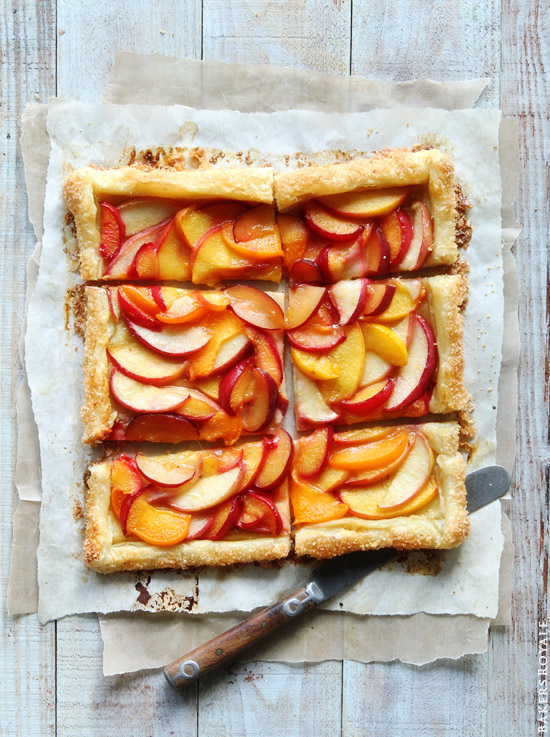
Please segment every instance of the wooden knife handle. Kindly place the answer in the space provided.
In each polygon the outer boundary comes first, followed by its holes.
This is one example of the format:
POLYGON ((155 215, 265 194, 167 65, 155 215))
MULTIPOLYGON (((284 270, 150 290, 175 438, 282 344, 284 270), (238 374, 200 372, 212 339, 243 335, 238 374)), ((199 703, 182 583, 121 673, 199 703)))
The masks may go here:
POLYGON ((291 620, 308 611, 324 600, 322 592, 315 583, 311 582, 306 586, 301 588, 290 596, 259 612, 170 664, 164 668, 165 677, 172 686, 179 688, 189 685, 205 674, 234 658, 239 653, 291 620))

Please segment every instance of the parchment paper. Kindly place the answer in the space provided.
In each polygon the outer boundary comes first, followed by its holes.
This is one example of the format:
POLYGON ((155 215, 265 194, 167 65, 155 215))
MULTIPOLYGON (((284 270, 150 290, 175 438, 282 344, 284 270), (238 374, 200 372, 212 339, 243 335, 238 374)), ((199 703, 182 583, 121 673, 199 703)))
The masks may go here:
MULTIPOLYGON (((408 617, 354 617, 347 615, 317 613, 315 632, 310 619, 308 626, 282 643, 251 652, 254 657, 293 661, 348 657, 364 660, 390 660, 397 657, 408 662, 426 662, 437 657, 457 657, 466 652, 479 652, 486 647, 487 620, 459 615, 454 617, 419 614, 408 617), (336 625, 336 621, 354 619, 353 628, 362 633, 350 650, 345 651, 345 643, 352 643, 350 627, 343 635, 344 626, 336 625), (324 617, 329 633, 340 633, 342 639, 332 637, 331 642, 337 644, 331 649, 317 647, 318 642, 327 642, 320 635, 324 617), (437 632, 438 636, 425 643, 419 636, 424 631, 437 632), (437 647, 437 642, 445 644, 443 649, 437 647), (380 645, 373 649, 373 643, 380 645)), ((156 615, 153 622, 145 615, 119 616, 101 619, 106 648, 105 673, 112 673, 158 666, 230 625, 225 615, 186 618, 185 626, 180 626, 180 619, 156 615), (140 628, 146 628, 149 634, 154 626, 157 659, 149 659, 149 653, 135 653, 135 647, 124 648, 123 633, 144 634, 140 628), (171 633, 169 637, 163 638, 165 630, 171 633)), ((443 107, 465 107, 472 104, 484 85, 484 81, 448 84, 425 82, 400 84, 380 83, 371 84, 366 80, 356 79, 352 98, 360 110, 372 107, 368 99, 374 90, 378 93, 384 86, 383 97, 378 98, 378 106, 406 103, 418 104, 426 90, 429 96, 423 101, 443 107), (409 97, 399 99, 405 92, 409 97)), ((263 67, 258 70, 267 79, 270 90, 276 82, 286 88, 286 96, 275 95, 275 103, 285 99, 290 107, 316 107, 324 98, 331 107, 335 97, 327 94, 324 76, 263 67)), ((112 80, 105 97, 113 99, 116 92, 116 83, 122 83, 119 89, 137 99, 151 100, 152 88, 141 86, 136 97, 130 83, 144 78, 136 73, 136 55, 119 54, 113 71, 112 80), (124 68, 133 70, 124 82, 124 68)), ((204 85, 204 79, 221 81, 229 89, 223 80, 239 80, 243 68, 239 68, 236 74, 230 64, 208 63, 203 65, 210 72, 204 75, 201 94, 206 94, 209 85, 204 85)), ((196 86, 184 84, 171 92, 171 101, 186 102, 186 94, 197 94, 196 86)), ((249 86, 232 83, 233 96, 241 103, 249 86)), ((40 211, 42 202, 36 185, 29 193, 31 210, 33 201, 40 211)), ((202 99, 203 107, 218 107, 220 97, 212 100, 202 99)), ((178 69, 189 71, 189 62, 178 61, 178 69)), ((142 58, 143 69, 150 69, 150 57, 142 58)), ((228 107, 236 106, 230 94, 224 100, 228 107)), ((171 68, 170 81, 175 68, 170 60, 163 59, 171 68)), ((501 583, 501 594, 506 603, 509 599, 501 583)), ((345 82, 339 77, 335 82, 334 89, 345 82)), ((513 433, 508 433, 514 452, 515 448, 513 433)), ((515 396, 509 402, 515 413, 515 396)), ((17 607, 17 596, 11 595, 12 603, 17 607)), ((162 95, 162 89, 156 84, 154 90, 162 95)), ((511 371, 515 379, 515 365, 512 360, 511 371)), ((512 305, 510 317, 515 318, 512 305)), ((29 608, 19 611, 33 611, 29 608)))

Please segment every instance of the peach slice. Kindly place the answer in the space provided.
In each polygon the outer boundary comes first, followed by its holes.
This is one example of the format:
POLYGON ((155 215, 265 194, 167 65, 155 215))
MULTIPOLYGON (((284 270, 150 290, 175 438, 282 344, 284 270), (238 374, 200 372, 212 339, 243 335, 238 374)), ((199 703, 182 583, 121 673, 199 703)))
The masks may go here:
POLYGON ((419 398, 427 390, 436 369, 437 361, 436 339, 432 330, 423 317, 414 312, 412 324, 412 336, 408 351, 408 363, 402 367, 397 377, 395 388, 390 399, 385 408, 386 411, 399 411, 419 398))
POLYGON ((270 498, 253 491, 250 491, 242 496, 243 503, 243 507, 240 518, 236 524, 236 527, 244 531, 253 531, 257 533, 264 533, 274 536, 279 535, 283 527, 283 523, 275 504, 270 498))
POLYGON ((231 445, 239 438, 242 433, 242 419, 238 416, 232 416, 221 410, 210 419, 205 422, 202 426, 200 435, 205 441, 212 442, 222 439, 226 445, 231 445))
POLYGON ((118 213, 125 227, 126 236, 130 236, 159 223, 173 217, 180 208, 180 204, 174 200, 155 198, 140 198, 138 199, 128 200, 117 207, 118 213))
POLYGON ((120 309, 118 301, 118 287, 107 287, 107 293, 109 308, 110 313, 114 321, 118 321, 120 317, 120 309))
POLYGON ((175 221, 174 220, 159 242, 157 253, 158 268, 160 278, 168 280, 185 280, 189 279, 190 273, 190 262, 191 252, 186 244, 181 237, 175 221))
POLYGON ((191 388, 187 388, 188 395, 179 409, 178 413, 193 422, 198 421, 204 421, 209 419, 215 415, 220 409, 219 405, 213 400, 198 390, 191 388))
POLYGON ((295 389, 295 393, 298 403, 296 409, 296 417, 298 429, 303 429, 308 426, 329 423, 334 423, 340 419, 340 415, 328 406, 322 396, 315 381, 312 380, 296 368, 294 372, 295 389))
POLYGON ((135 461, 141 475, 152 484, 162 487, 180 487, 188 483, 200 474, 200 462, 192 461, 188 463, 180 462, 175 462, 163 456, 148 456, 141 452, 136 455, 135 461))
POLYGON ((385 437, 394 432, 394 428, 390 427, 378 427, 374 428, 364 428, 334 433, 334 441, 337 445, 344 446, 354 446, 377 441, 385 437))
POLYGON ((324 332, 320 331, 309 322, 306 325, 287 332, 287 337, 290 343, 294 348, 312 353, 317 353, 326 351, 331 349, 343 342, 346 338, 345 332, 341 326, 334 326, 331 332, 324 332))
POLYGON ((392 283, 369 283, 367 290, 367 299, 363 312, 363 316, 370 317, 376 316, 383 313, 390 305, 396 289, 396 285, 392 283))
POLYGON ((312 379, 324 381, 339 378, 341 370, 338 364, 331 360, 329 356, 312 353, 301 350, 291 346, 291 355, 293 363, 303 374, 312 379))
POLYGON ((376 227, 372 231, 365 245, 365 264, 366 266, 365 275, 372 276, 387 274, 390 270, 391 260, 391 253, 389 244, 380 228, 376 227))
POLYGON ((219 388, 221 380, 221 377, 217 376, 212 376, 202 379, 198 379, 193 382, 193 386, 215 401, 219 401, 219 388))
POLYGON ((224 292, 216 291, 207 291, 203 292, 197 292, 196 295, 200 302, 209 310, 216 312, 220 312, 226 309, 230 303, 230 299, 224 292))
POLYGON ((225 293, 230 299, 230 309, 245 322, 253 326, 266 330, 281 330, 284 326, 284 314, 278 303, 268 294, 254 287, 243 285, 235 285, 225 289, 225 293))
POLYGON ((225 223, 222 227, 221 233, 224 241, 227 246, 239 256, 249 260, 262 262, 281 257, 282 255, 281 243, 278 231, 275 231, 258 239, 239 241, 234 238, 234 229, 232 223, 225 223))
POLYGON ((315 283, 323 281, 323 277, 319 267, 312 259, 298 259, 289 269, 290 285, 293 287, 302 283, 315 283))
MULTIPOLYGON (((405 318, 415 307, 416 301, 408 288, 406 283, 399 280, 395 280, 392 285, 394 288, 391 300, 382 311, 377 311, 376 316, 376 322, 388 323, 392 323, 405 318)), ((374 313, 370 313, 367 317, 374 317, 374 313)))
POLYGON ((111 466, 111 486, 119 490, 124 494, 134 494, 142 488, 142 482, 139 474, 139 470, 135 459, 125 454, 121 454, 113 462, 111 466))
POLYGON ((228 500, 219 506, 215 511, 212 525, 205 537, 211 540, 218 540, 223 538, 231 531, 238 521, 241 515, 243 504, 241 496, 228 500))
POLYGON ((134 278, 155 280, 159 278, 158 247, 155 243, 146 243, 138 251, 134 259, 133 263, 128 271, 128 276, 134 278))
POLYGON ((241 489, 248 489, 252 484, 259 470, 262 460, 264 454, 267 450, 263 442, 253 442, 243 445, 243 464, 245 469, 245 473, 241 483, 241 489))
POLYGON ((111 261, 104 273, 111 278, 123 278, 128 276, 134 262, 136 255, 142 246, 149 243, 157 244, 162 241, 166 232, 170 228, 172 221, 168 220, 139 232, 124 241, 121 246, 118 252, 111 261))
POLYGON ((416 434, 414 443, 402 464, 393 477, 383 498, 378 504, 379 510, 388 511, 397 508, 413 499, 423 488, 432 472, 434 463, 434 454, 426 437, 420 432, 416 434))
POLYGON ((411 205, 411 209, 413 220, 413 236, 410 245, 405 254, 403 259, 396 265, 401 271, 405 270, 412 271, 420 268, 427 257, 433 245, 433 226, 431 216, 426 206, 421 202, 416 202, 411 205))
POLYGON ((388 465, 402 454, 407 444, 409 433, 405 430, 398 430, 379 440, 356 446, 345 447, 335 451, 329 459, 329 465, 334 468, 353 471, 364 471, 381 468, 388 465))
POLYGON ((125 227, 116 208, 106 202, 100 202, 101 232, 101 240, 99 248, 100 255, 106 260, 112 260, 118 252, 125 236, 125 227))
POLYGON ((214 312, 204 320, 203 326, 211 335, 209 342, 199 351, 190 357, 188 369, 191 382, 200 378, 210 377, 214 372, 217 357, 222 344, 238 335, 242 335, 243 329, 242 322, 232 312, 226 310, 218 312, 214 312))
POLYGON ((307 225, 316 233, 328 239, 337 241, 350 240, 358 236, 362 230, 362 226, 355 222, 336 216, 324 207, 319 201, 312 200, 304 206, 304 214, 307 225))
POLYGON ((254 368, 252 372, 253 380, 253 397, 243 405, 241 411, 241 417, 244 429, 248 432, 258 432, 269 426, 273 419, 278 403, 278 396, 277 385, 270 375, 258 368, 254 368))
POLYGON ((346 487, 363 487, 375 484, 384 480, 393 474, 402 465, 413 446, 415 442, 415 433, 410 432, 408 438, 407 443, 402 454, 386 466, 361 472, 357 472, 348 477, 342 485, 346 487))
POLYGON ((118 305, 124 317, 135 324, 154 332, 159 332, 163 328, 156 320, 154 316, 150 311, 146 311, 140 307, 136 301, 132 298, 133 294, 123 287, 120 287, 118 294, 118 305))
POLYGON ((223 378, 220 383, 219 395, 221 407, 230 415, 234 415, 243 406, 245 402, 252 400, 254 396, 255 384, 253 377, 254 366, 253 359, 251 357, 244 360, 232 368, 223 378))
POLYGON ((218 374, 227 370, 248 356, 253 351, 253 345, 246 335, 239 333, 239 334, 231 336, 222 342, 217 352, 213 368, 213 373, 218 374))
POLYGON ((390 397, 395 385, 395 379, 389 378, 365 387, 356 392, 350 399, 342 401, 340 405, 345 411, 355 415, 366 416, 381 407, 390 397))
POLYGON ((170 506, 174 509, 179 509, 186 512, 195 512, 211 508, 225 501, 235 494, 241 487, 241 482, 244 475, 244 470, 242 464, 238 464, 229 470, 215 475, 200 478, 194 483, 186 487, 181 491, 175 490, 170 499, 170 506))
POLYGON ((433 501, 437 496, 439 491, 436 479, 432 476, 418 494, 409 502, 396 509, 388 510, 380 510, 378 503, 387 491, 388 481, 369 487, 350 490, 342 490, 339 495, 343 502, 349 505, 351 514, 358 517, 374 520, 385 519, 407 516, 420 510, 433 501))
POLYGON ((280 427, 274 435, 266 436, 263 441, 264 447, 264 451, 257 476, 255 480, 255 487, 264 491, 268 491, 278 486, 288 474, 291 466, 294 450, 293 441, 288 432, 280 427))
POLYGON ((278 386, 282 383, 283 373, 282 361, 276 342, 270 334, 249 325, 245 326, 246 335, 253 346, 256 366, 270 374, 278 386))
POLYGON ((323 248, 317 257, 316 261, 326 281, 335 282, 345 279, 351 279, 364 277, 367 270, 365 246, 369 239, 373 224, 368 223, 354 241, 343 246, 333 243, 323 248))
POLYGON ((184 441, 199 440, 199 434, 197 428, 188 420, 176 414, 162 414, 146 414, 135 417, 129 422, 120 439, 130 442, 160 442, 177 444, 184 441))
POLYGON ((355 218, 370 218, 385 215, 400 206, 406 200, 410 189, 402 187, 385 189, 374 189, 330 195, 320 197, 319 201, 336 213, 343 216, 355 218))
POLYGON ((107 355, 116 368, 124 374, 137 381, 147 384, 153 384, 159 386, 173 382, 183 374, 185 369, 185 362, 167 358, 150 350, 132 339, 128 331, 121 322, 107 348, 107 355))
POLYGON ((303 325, 314 315, 321 305, 327 293, 327 288, 318 286, 305 284, 299 284, 290 291, 288 304, 285 322, 287 330, 292 330, 303 325))
POLYGON ((279 214, 277 219, 283 250, 285 267, 289 273, 302 257, 306 248, 308 240, 308 231, 301 219, 291 215, 279 214))
POLYGON ((329 351, 326 355, 340 370, 340 375, 336 378, 320 382, 319 389, 324 399, 328 404, 337 403, 352 396, 357 389, 362 376, 365 357, 365 346, 362 331, 358 324, 345 327, 346 335, 346 340, 342 343, 329 351))
POLYGON ((332 448, 333 436, 333 431, 331 426, 315 430, 311 435, 301 438, 299 444, 294 466, 298 474, 303 478, 312 478, 318 476, 326 466, 332 448))
POLYGON ((141 540, 150 544, 161 547, 171 546, 183 541, 187 536, 191 519, 190 515, 184 514, 167 509, 162 509, 151 505, 147 500, 145 493, 140 493, 133 501, 129 510, 125 526, 128 534, 136 536, 141 540))
POLYGON ((211 510, 205 510, 204 512, 194 513, 191 518, 189 530, 186 540, 188 541, 207 538, 207 537, 213 526, 215 516, 211 510))
POLYGON ((120 293, 122 293, 128 302, 130 302, 137 306, 142 311, 153 316, 159 312, 159 306, 153 295, 152 288, 148 287, 138 287, 129 285, 125 285, 114 289, 118 289, 120 293))
POLYGON ((344 484, 350 476, 350 472, 345 470, 332 468, 327 465, 315 479, 310 479, 309 482, 312 486, 320 491, 327 493, 331 492, 344 484))
POLYGON ((255 273, 259 266, 258 262, 253 263, 249 260, 231 251, 226 244, 222 235, 222 225, 217 225, 208 230, 197 242, 193 249, 190 264, 192 281, 197 284, 203 283, 213 287, 221 278, 228 277, 236 278, 252 268, 255 273))
POLYGON ((360 383, 360 387, 366 387, 388 378, 394 369, 393 365, 384 360, 378 355, 370 351, 367 351, 365 357, 363 372, 360 383))
POLYGON ((206 346, 211 339, 211 333, 203 327, 196 326, 184 327, 167 325, 162 328, 160 333, 127 320, 128 328, 135 338, 152 350, 162 355, 183 358, 197 352, 206 346))
POLYGON ((364 312, 369 294, 367 279, 361 278, 356 280, 342 281, 332 285, 329 289, 329 293, 331 300, 339 314, 339 321, 341 325, 347 325, 355 322, 360 315, 364 312))
POLYGON ((263 204, 251 208, 245 211, 241 216, 236 219, 234 226, 234 239, 238 242, 248 242, 258 240, 274 234, 278 232, 273 205, 263 204))
POLYGON ((188 247, 193 249, 201 238, 213 227, 220 226, 224 223, 229 221, 233 221, 238 217, 247 209, 242 203, 226 202, 212 204, 199 209, 192 206, 185 208, 178 212, 175 218, 176 227, 180 236, 188 247))
POLYGON ((381 229, 389 244, 390 248, 391 267, 395 266, 402 261, 412 241, 413 233, 412 222, 407 212, 403 208, 398 208, 383 218, 380 224, 381 229))
POLYGON ((195 295, 187 293, 183 293, 173 300, 168 310, 163 312, 159 312, 156 317, 159 321, 169 324, 180 324, 197 321, 206 315, 207 309, 195 295))
POLYGON ((186 388, 174 386, 157 386, 149 384, 142 384, 115 369, 111 372, 110 383, 110 391, 115 400, 124 407, 136 413, 144 413, 169 412, 179 407, 185 400, 189 393, 186 388))
POLYGON ((339 501, 329 494, 302 483, 293 475, 290 487, 290 498, 293 515, 293 520, 295 525, 320 523, 341 518, 348 514, 349 506, 339 501))
POLYGON ((388 327, 377 323, 370 323, 366 322, 361 324, 361 328, 364 340, 365 350, 374 352, 386 362, 395 366, 403 366, 407 364, 408 356, 407 348, 406 344, 403 340, 395 331, 388 327))

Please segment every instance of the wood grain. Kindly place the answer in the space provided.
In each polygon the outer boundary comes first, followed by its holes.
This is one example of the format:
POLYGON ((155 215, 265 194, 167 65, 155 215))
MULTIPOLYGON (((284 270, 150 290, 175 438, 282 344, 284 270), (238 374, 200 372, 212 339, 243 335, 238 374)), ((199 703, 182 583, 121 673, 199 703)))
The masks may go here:
POLYGON ((23 169, 17 142, 20 132, 20 121, 27 101, 44 100, 55 93, 55 15, 50 4, 7 0, 0 5, 0 32, 2 100, 1 133, 0 180, 2 184, 2 197, 0 201, 0 269, 2 282, 0 308, 2 373, 0 411, 0 475, 3 492, 0 498, 0 594, 1 598, 0 619, 3 635, 0 651, 0 735, 7 737, 54 734, 55 721, 55 624, 40 627, 34 615, 15 619, 7 616, 5 607, 10 560, 11 536, 11 519, 17 498, 12 483, 16 448, 15 413, 15 393, 22 374, 17 349, 24 311, 26 262, 35 244, 34 235, 26 214, 26 202, 23 169))

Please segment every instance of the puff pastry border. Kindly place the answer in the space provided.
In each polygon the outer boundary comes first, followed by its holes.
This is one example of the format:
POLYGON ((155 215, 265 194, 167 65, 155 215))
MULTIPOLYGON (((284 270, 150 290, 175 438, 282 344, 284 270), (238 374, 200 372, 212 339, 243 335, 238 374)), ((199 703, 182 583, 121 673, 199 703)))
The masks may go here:
POLYGON ((458 256, 456 239, 457 199, 455 188, 454 167, 452 161, 437 149, 423 150, 415 152, 405 149, 393 149, 376 152, 372 158, 351 160, 349 162, 307 167, 276 173, 274 179, 275 199, 278 210, 282 212, 289 210, 307 200, 321 196, 364 189, 428 184, 434 230, 434 243, 431 251, 421 268, 439 265, 449 265, 455 262, 458 256))
POLYGON ((100 573, 109 573, 125 570, 141 570, 166 568, 183 569, 201 566, 222 566, 285 558, 290 552, 290 533, 274 537, 261 537, 227 541, 195 540, 164 548, 137 541, 131 541, 113 544, 110 520, 110 463, 105 461, 91 465, 86 503, 86 531, 84 547, 84 560, 89 567, 100 573))
POLYGON ((63 194, 75 221, 80 257, 80 274, 83 280, 97 280, 103 277, 103 259, 98 255, 101 237, 98 222, 98 198, 102 196, 152 196, 186 200, 210 198, 219 198, 270 204, 273 202, 273 172, 271 168, 244 167, 240 168, 213 168, 192 170, 148 169, 135 166, 124 166, 111 169, 89 167, 72 172, 65 180, 63 194))
MULTIPOLYGON (((85 344, 83 365, 84 379, 84 403, 81 409, 81 415, 84 426, 83 443, 94 444, 102 441, 112 428, 117 418, 118 414, 112 403, 109 385, 110 365, 106 350, 115 327, 110 311, 107 291, 109 287, 99 286, 87 286, 85 290, 86 306, 85 344)), ((284 308, 284 292, 266 292, 284 308)), ((280 390, 285 395, 285 379, 284 374, 280 390)), ((284 345, 275 340, 280 352, 284 345)), ((280 357, 284 368, 284 356, 280 357)), ((244 432, 240 437, 247 437, 244 432)))
POLYGON ((465 486, 466 464, 458 450, 459 430, 457 423, 429 423, 419 426, 427 436, 436 454, 434 470, 438 479, 442 509, 441 521, 423 520, 421 514, 383 520, 368 520, 355 517, 347 517, 329 522, 301 527, 294 532, 296 554, 317 558, 328 558, 354 551, 390 547, 409 550, 426 548, 435 549, 449 549, 457 546, 468 536, 470 525, 466 504, 466 490, 465 486))

